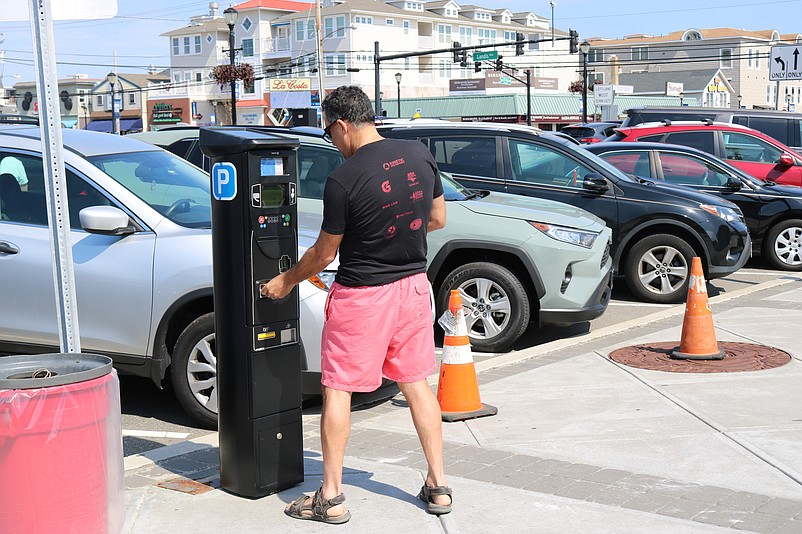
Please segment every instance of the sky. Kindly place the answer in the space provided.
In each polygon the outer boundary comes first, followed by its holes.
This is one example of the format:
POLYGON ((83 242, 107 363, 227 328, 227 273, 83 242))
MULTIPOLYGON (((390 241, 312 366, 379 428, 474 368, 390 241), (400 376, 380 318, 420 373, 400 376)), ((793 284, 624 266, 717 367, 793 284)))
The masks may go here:
MULTIPOLYGON (((54 21, 54 37, 58 78, 68 78, 75 74, 86 74, 94 78, 102 78, 116 66, 119 73, 146 73, 150 64, 160 68, 169 67, 169 40, 159 34, 187 25, 191 16, 208 13, 208 0, 118 0, 117 17, 108 20, 54 21)), ((555 0, 553 10, 555 27, 561 30, 577 29, 581 38, 600 37, 618 38, 635 33, 658 35, 691 28, 731 27, 752 30, 775 29, 782 33, 802 33, 802 0, 772 0, 757 2, 738 0, 675 0, 666 3, 648 2, 641 0, 555 0)), ((4 61, 0 65, 2 85, 8 87, 19 81, 32 81, 34 76, 31 29, 27 22, 0 22, 0 50, 4 50, 4 61)), ((457 0, 457 3, 478 5, 490 8, 507 8, 514 12, 531 11, 550 20, 553 12, 549 0, 457 0)), ((219 11, 241 2, 218 0, 219 11)), ((2 0, 6 2, 19 2, 31 0, 2 0)))

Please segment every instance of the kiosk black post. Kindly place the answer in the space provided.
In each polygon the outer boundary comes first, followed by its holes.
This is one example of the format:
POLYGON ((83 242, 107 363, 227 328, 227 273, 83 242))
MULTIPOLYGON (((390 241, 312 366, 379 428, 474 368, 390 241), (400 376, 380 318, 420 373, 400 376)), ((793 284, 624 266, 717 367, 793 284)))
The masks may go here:
POLYGON ((200 147, 212 160, 212 221, 217 379, 221 484, 224 489, 241 496, 257 498, 291 487, 303 481, 303 458, 301 404, 301 352, 299 342, 299 295, 296 287, 286 298, 274 301, 260 296, 260 285, 297 262, 297 157, 298 141, 240 128, 211 127, 200 130, 200 147))

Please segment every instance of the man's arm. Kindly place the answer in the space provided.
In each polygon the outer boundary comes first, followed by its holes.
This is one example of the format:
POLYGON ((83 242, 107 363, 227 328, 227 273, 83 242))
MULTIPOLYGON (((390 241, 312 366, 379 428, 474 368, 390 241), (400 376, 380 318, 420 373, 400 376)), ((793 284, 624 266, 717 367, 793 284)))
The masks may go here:
POLYGON ((446 207, 444 197, 444 195, 441 195, 433 199, 427 230, 429 232, 443 228, 446 224, 446 207))
POLYGON ((320 272, 334 260, 344 235, 331 234, 321 230, 318 238, 314 245, 308 249, 297 264, 287 271, 271 279, 268 283, 261 286, 260 291, 263 296, 275 299, 279 299, 288 295, 295 286, 304 280, 320 272))

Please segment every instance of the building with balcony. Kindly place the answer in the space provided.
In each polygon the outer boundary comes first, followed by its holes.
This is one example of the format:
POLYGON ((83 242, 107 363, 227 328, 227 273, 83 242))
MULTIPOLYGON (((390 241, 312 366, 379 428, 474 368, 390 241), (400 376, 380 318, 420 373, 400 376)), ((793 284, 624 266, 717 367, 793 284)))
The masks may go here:
POLYGON ((771 47, 802 42, 802 34, 781 35, 775 30, 754 31, 729 28, 680 30, 659 36, 637 34, 618 39, 594 38, 588 39, 591 47, 588 57, 589 79, 602 83, 631 85, 635 95, 662 95, 679 97, 682 104, 718 107, 739 107, 773 109, 799 109, 802 102, 802 80, 772 81, 769 76, 771 47))
MULTIPOLYGON (((425 2, 401 0, 323 0, 320 29, 314 4, 281 0, 251 0, 234 6, 239 14, 234 28, 236 61, 253 64, 257 76, 254 85, 245 87, 237 83, 237 124, 280 124, 288 120, 286 109, 318 107, 321 86, 328 90, 344 84, 361 86, 371 97, 376 93, 375 56, 378 41, 379 57, 438 49, 442 52, 380 62, 379 89, 386 111, 396 110, 396 100, 426 97, 443 97, 467 94, 526 94, 524 70, 530 70, 532 94, 566 94, 569 84, 577 78, 576 56, 570 55, 566 31, 552 30, 547 19, 530 12, 516 13, 506 9, 457 4, 454 0, 425 2), (494 45, 476 51, 497 51, 511 76, 495 71, 491 62, 483 62, 477 73, 470 50, 462 67, 449 50, 456 41, 463 47, 494 45), (519 32, 527 40, 540 41, 524 45, 522 54, 516 56, 514 43, 519 32)), ((183 111, 190 106, 197 112, 181 114, 184 122, 199 124, 230 124, 230 87, 216 85, 210 74, 215 65, 229 63, 228 29, 215 3, 211 3, 209 14, 193 18, 188 26, 161 34, 169 38, 171 54, 171 84, 151 88, 151 96, 158 103, 178 102, 183 111)))

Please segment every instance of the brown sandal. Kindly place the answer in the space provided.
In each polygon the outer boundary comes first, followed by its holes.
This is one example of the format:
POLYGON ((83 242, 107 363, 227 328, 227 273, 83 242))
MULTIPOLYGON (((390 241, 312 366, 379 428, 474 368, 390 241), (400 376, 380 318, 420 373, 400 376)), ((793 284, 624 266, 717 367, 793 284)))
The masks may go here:
POLYGON ((427 503, 427 512, 434 515, 443 515, 451 512, 453 500, 451 487, 441 486, 430 487, 424 484, 418 496, 422 500, 427 503), (452 502, 447 505, 440 505, 435 503, 431 496, 447 495, 452 502))
POLYGON ((344 503, 345 499, 344 494, 340 494, 334 498, 326 500, 322 498, 322 486, 315 493, 312 497, 306 495, 302 495, 290 503, 284 511, 286 515, 297 519, 318 521, 333 524, 342 524, 348 522, 351 517, 350 512, 346 511, 342 514, 335 516, 329 516, 328 511, 333 507, 344 503))

